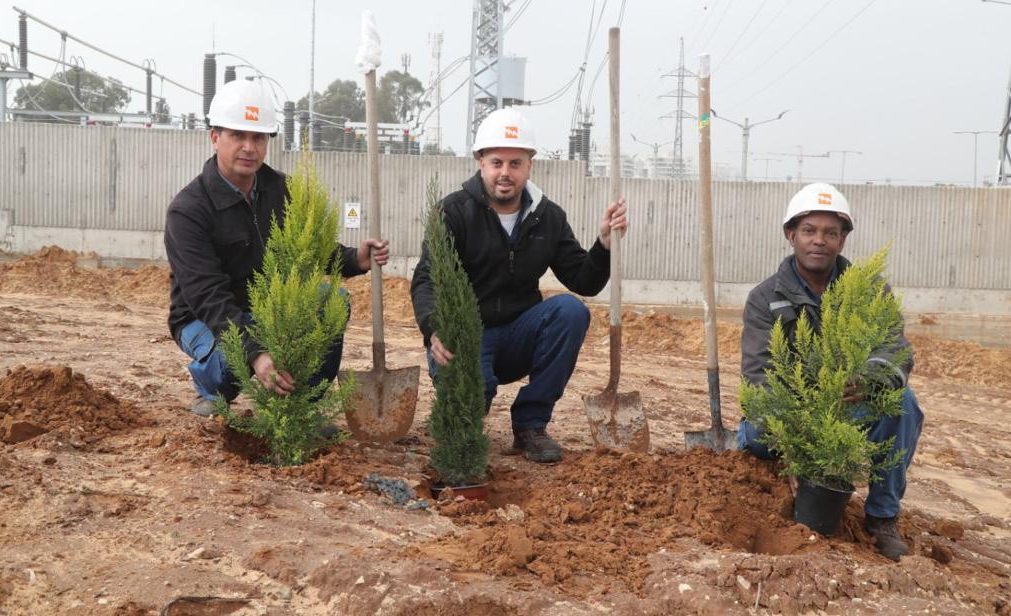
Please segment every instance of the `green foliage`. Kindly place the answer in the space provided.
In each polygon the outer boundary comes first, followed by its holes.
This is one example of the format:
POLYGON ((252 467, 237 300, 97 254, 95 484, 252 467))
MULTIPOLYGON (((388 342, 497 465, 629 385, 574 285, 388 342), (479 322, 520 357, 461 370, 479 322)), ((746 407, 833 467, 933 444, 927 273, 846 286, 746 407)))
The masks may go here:
POLYGON ((35 110, 40 108, 49 111, 79 111, 83 109, 92 112, 115 112, 122 111, 130 99, 129 91, 114 82, 107 82, 96 74, 83 69, 73 68, 55 74, 51 80, 36 84, 28 84, 20 88, 15 95, 15 105, 22 108, 35 110))
POLYGON ((484 432, 483 422, 485 413, 484 386, 480 363, 480 347, 482 328, 477 299, 444 221, 436 180, 431 179, 428 186, 428 209, 426 217, 425 236, 435 294, 435 307, 432 320, 434 330, 444 345, 455 354, 447 366, 439 367, 435 385, 436 394, 429 422, 429 430, 436 442, 431 452, 431 463, 447 485, 459 485, 483 479, 487 465, 489 441, 484 432))
MULTIPOLYGON (((879 363, 867 363, 876 350, 895 348, 902 331, 901 305, 896 297, 887 290, 883 275, 888 250, 887 246, 864 262, 851 265, 822 296, 820 332, 815 333, 804 311, 800 313, 792 346, 779 319, 772 329, 770 344, 771 364, 766 371, 767 385, 758 386, 742 381, 739 398, 745 417, 763 432, 763 441, 783 459, 785 474, 804 477, 815 483, 842 490, 877 478, 900 461, 903 451, 889 455, 894 439, 875 444, 866 437, 871 424, 883 417, 901 415, 903 390, 887 386, 891 370, 879 363), (845 402, 846 389, 853 383, 864 400, 856 405, 845 402)), ((889 360, 900 365, 909 357, 901 353, 889 360)))
POLYGON ((326 381, 310 388, 307 381, 320 370, 326 352, 344 332, 349 314, 347 301, 340 293, 340 263, 337 259, 327 271, 337 247, 338 221, 335 209, 329 202, 327 192, 318 179, 310 154, 306 151, 288 182, 289 197, 285 206, 285 221, 283 227, 274 219, 261 270, 254 273, 249 289, 253 323, 242 329, 234 322, 222 336, 222 345, 227 364, 242 385, 242 392, 252 399, 254 407, 251 417, 232 413, 222 399, 217 407, 232 427, 265 440, 270 446, 272 463, 283 465, 300 464, 326 443, 320 431, 345 409, 353 388, 353 382, 343 382, 338 386, 326 381), (253 378, 243 343, 244 333, 271 356, 277 370, 290 372, 296 384, 294 391, 284 396, 278 395, 253 378))

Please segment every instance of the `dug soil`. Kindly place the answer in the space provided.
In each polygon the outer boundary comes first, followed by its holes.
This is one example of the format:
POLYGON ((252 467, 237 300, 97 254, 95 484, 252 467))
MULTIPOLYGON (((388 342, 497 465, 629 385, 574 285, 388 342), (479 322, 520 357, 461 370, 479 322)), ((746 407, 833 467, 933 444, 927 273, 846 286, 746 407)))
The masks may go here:
MULTIPOLYGON (((653 452, 644 455, 593 450, 581 398, 604 388, 608 367, 605 311, 594 308, 594 321, 573 379, 557 407, 550 429, 566 450, 562 463, 542 467, 511 454, 508 406, 520 384, 502 386, 486 425, 492 444, 488 502, 431 499, 428 455, 432 442, 423 429, 433 390, 423 377, 414 428, 404 440, 381 446, 348 441, 332 446, 302 467, 276 468, 259 463, 259 449, 214 419, 204 420, 185 411, 193 396, 185 360, 166 330, 167 273, 163 267, 99 268, 97 259, 54 249, 0 264, 0 614, 555 614, 894 613, 1011 614, 1011 351, 914 335, 917 369, 912 383, 927 416, 899 524, 913 552, 896 564, 878 555, 863 528, 862 492, 851 501, 838 536, 826 539, 791 521, 792 493, 775 464, 738 453, 684 452, 683 432, 704 428, 708 414, 702 323, 647 310, 628 312, 622 389, 640 391, 651 425, 653 452), (402 482, 417 499, 404 507, 365 486, 369 474, 402 482)), ((391 366, 424 365, 424 351, 413 323, 406 279, 385 280, 388 354, 391 366)), ((368 278, 350 280, 354 310, 345 345, 345 368, 371 368, 368 278)), ((721 322, 719 334, 726 422, 736 423, 740 326, 721 322)))

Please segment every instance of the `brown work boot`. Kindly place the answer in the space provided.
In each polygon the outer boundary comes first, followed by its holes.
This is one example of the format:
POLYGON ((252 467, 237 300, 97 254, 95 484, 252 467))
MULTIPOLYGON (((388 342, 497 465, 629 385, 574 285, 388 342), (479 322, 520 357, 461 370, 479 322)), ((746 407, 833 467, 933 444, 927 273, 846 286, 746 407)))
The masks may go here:
POLYGON ((899 533, 895 517, 887 518, 879 518, 866 514, 865 521, 865 530, 874 538, 876 550, 886 557, 894 561, 899 561, 901 557, 909 552, 909 548, 899 533))
POLYGON ((560 445, 549 436, 544 428, 534 429, 514 429, 514 438, 513 449, 523 453, 527 459, 538 463, 551 463, 561 461, 562 453, 560 445))

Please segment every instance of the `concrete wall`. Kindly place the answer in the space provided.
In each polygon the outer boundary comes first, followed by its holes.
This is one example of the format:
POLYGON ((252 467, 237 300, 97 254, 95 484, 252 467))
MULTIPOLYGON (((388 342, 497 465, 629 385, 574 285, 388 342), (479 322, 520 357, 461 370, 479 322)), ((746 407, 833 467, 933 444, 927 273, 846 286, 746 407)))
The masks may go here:
MULTIPOLYGON (((162 232, 165 208, 176 192, 196 175, 211 151, 207 133, 193 132, 0 123, 0 250, 28 253, 48 244, 115 257, 163 259, 162 232)), ((846 255, 859 258, 891 242, 890 279, 903 294, 907 310, 1011 315, 1011 243, 1005 239, 1011 230, 1011 192, 1005 189, 852 185, 841 187, 855 208, 856 230, 849 238, 846 255)), ((693 181, 624 180, 633 228, 625 245, 624 292, 629 301, 663 304, 700 303, 696 186, 693 181)), ((789 249, 779 230, 782 212, 797 184, 720 182, 714 188, 714 224, 719 304, 741 306, 749 288, 772 272, 789 249)), ((437 176, 441 193, 453 190, 476 169, 470 158, 381 156, 383 228, 397 256, 390 273, 408 275, 419 254, 426 183, 437 176)), ((579 162, 537 160, 532 179, 566 210, 575 233, 586 245, 592 240, 607 193, 607 178, 584 178, 579 162)), ((362 230, 345 230, 342 241, 354 245, 364 236, 369 214, 364 154, 316 153, 317 166, 336 203, 363 202, 362 230)), ((292 170, 299 154, 280 151, 275 140, 267 162, 280 170, 292 170)))

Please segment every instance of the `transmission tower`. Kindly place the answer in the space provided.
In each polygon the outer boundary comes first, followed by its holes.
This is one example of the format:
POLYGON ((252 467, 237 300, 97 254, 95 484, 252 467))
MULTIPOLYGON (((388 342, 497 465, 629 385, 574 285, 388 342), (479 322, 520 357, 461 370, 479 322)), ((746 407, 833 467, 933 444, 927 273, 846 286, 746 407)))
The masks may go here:
POLYGON ((697 79, 697 74, 685 68, 684 59, 684 49, 683 36, 679 40, 679 64, 676 72, 663 75, 663 77, 675 77, 677 83, 675 91, 662 97, 676 98, 675 112, 661 117, 674 119, 675 131, 673 143, 673 170, 676 178, 686 177, 686 167, 683 156, 683 142, 682 123, 684 119, 696 119, 697 116, 685 110, 684 105, 685 99, 697 98, 696 94, 685 89, 685 78, 697 79))
POLYGON ((499 60, 502 55, 504 0, 474 0, 470 68, 469 97, 466 146, 468 152, 471 150, 477 128, 488 114, 502 107, 502 97, 499 64, 499 60))
POLYGON ((1009 128, 1011 128, 1011 78, 1009 78, 1004 108, 1000 123, 998 160, 997 185, 1007 185, 1011 184, 1011 154, 1008 147, 1009 128))
POLYGON ((443 42, 443 32, 429 34, 429 40, 432 51, 432 64, 433 66, 430 79, 435 107, 434 112, 434 126, 430 128, 437 151, 441 153, 442 149, 441 144, 441 81, 439 77, 441 72, 441 50, 443 42))

